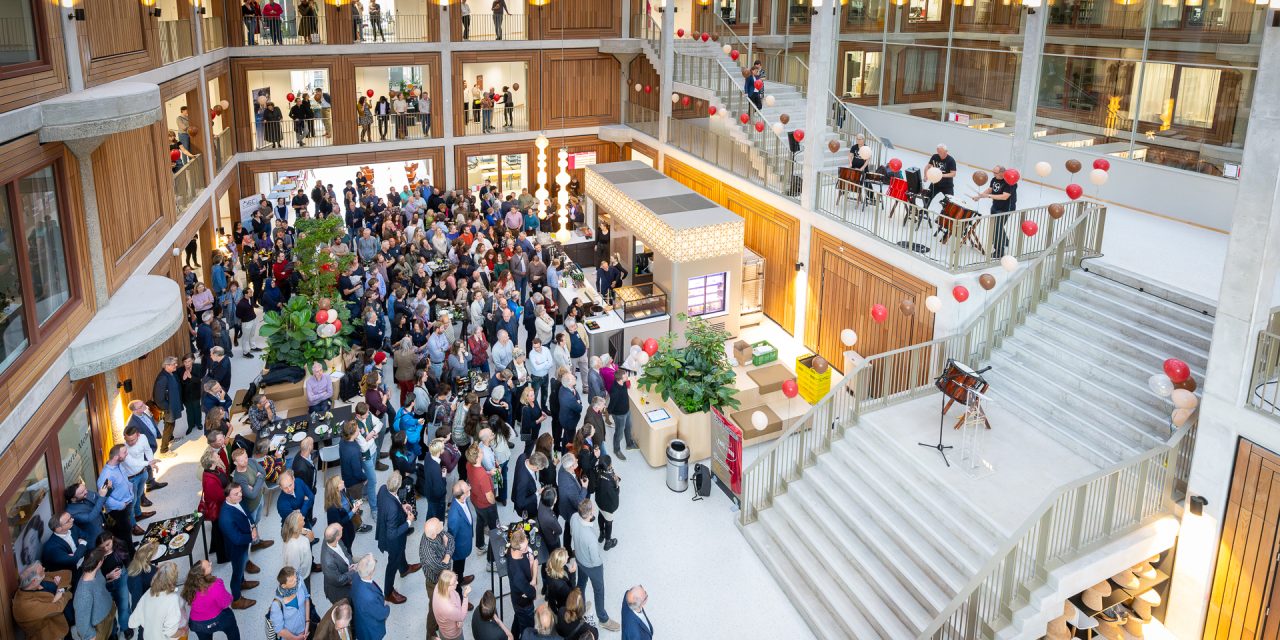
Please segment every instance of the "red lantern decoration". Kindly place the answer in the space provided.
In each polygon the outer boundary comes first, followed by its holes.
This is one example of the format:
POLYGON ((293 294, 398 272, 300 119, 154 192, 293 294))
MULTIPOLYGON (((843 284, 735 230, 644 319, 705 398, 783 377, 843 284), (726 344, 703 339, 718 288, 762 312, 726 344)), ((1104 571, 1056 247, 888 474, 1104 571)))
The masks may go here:
POLYGON ((888 313, 887 309, 883 304, 877 303, 872 305, 871 312, 871 316, 878 325, 886 321, 888 313))
POLYGON ((1011 185, 1015 185, 1020 179, 1020 173, 1015 169, 1007 169, 1004 174, 1004 180, 1007 184, 1011 185))
POLYGON ((679 28, 678 30, 677 28, 677 37, 679 37, 683 38, 685 34, 685 30, 683 28, 679 28))
POLYGON ((1083 190, 1081 186, 1073 183, 1068 185, 1065 189, 1067 196, 1072 200, 1078 200, 1083 194, 1083 190))
POLYGON ((799 142, 803 141, 805 135, 803 130, 798 129, 793 132, 793 136, 796 141, 799 142))
POLYGON ((702 32, 700 37, 702 42, 706 42, 710 39, 710 35, 706 32, 702 32))
POLYGON ((742 124, 748 124, 750 117, 748 113, 745 112, 739 115, 739 119, 742 124))
POLYGON ((1171 358, 1164 361, 1163 365, 1163 369, 1165 373, 1174 384, 1180 384, 1185 382, 1190 376, 1189 366, 1184 362, 1175 358, 1171 358))
POLYGON ((765 129, 765 125, 763 121, 757 121, 754 126, 755 130, 759 133, 763 133, 765 129))
POLYGON ((1093 161, 1092 166, 1095 169, 1100 169, 1104 171, 1109 171, 1110 167, 1110 164, 1108 160, 1103 158, 1098 158, 1093 161))
POLYGON ((366 92, 366 96, 370 98, 372 98, 375 94, 374 90, 372 89, 367 89, 366 92))
POLYGON ((1031 220, 1026 220, 1021 223, 1021 229, 1024 234, 1029 237, 1033 236, 1037 233, 1038 229, 1037 223, 1031 220))
POLYGON ((178 162, 181 156, 180 150, 175 149, 170 152, 170 158, 172 162, 178 162))
POLYGON ((717 112, 717 108, 713 105, 709 106, 707 110, 709 115, 714 116, 717 112))
POLYGON ((891 171, 896 172, 901 171, 903 164, 901 160, 896 158, 891 158, 888 162, 888 166, 891 171))
POLYGON ((644 89, 644 93, 649 94, 652 92, 652 87, 649 85, 645 85, 643 91, 644 89))
POLYGON ((955 300, 962 303, 966 301, 969 297, 969 292, 965 286, 958 285, 953 288, 952 294, 955 300))
POLYGON ((681 100, 681 105, 685 107, 689 106, 691 102, 691 100, 689 96, 683 96, 681 100))
POLYGON ((740 56, 739 50, 734 49, 730 51, 729 55, 732 60, 737 61, 740 56))
POLYGON ((335 318, 332 324, 334 328, 336 334, 341 331, 342 325, 340 319, 335 318))
POLYGON ((652 356, 656 354, 659 344, 657 340, 653 338, 647 338, 642 345, 642 349, 647 355, 652 356))
POLYGON ((760 79, 756 79, 758 80, 755 80, 754 85, 756 90, 762 90, 764 87, 764 81, 760 79))
POLYGON ((286 96, 287 101, 291 103, 295 101, 296 96, 292 93, 288 93, 286 96))
POLYGON ((783 382, 782 389, 783 394, 788 398, 794 398, 798 393, 798 385, 794 379, 790 379, 783 382))

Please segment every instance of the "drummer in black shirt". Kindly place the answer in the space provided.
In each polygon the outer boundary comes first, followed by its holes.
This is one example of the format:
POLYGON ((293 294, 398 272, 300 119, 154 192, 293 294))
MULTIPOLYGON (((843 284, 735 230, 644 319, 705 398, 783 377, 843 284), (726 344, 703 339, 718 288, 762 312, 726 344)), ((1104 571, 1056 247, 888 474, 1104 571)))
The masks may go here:
MULTIPOLYGON (((1005 170, 1003 166, 997 165, 992 168, 992 177, 986 190, 979 194, 978 199, 988 198, 992 200, 990 214, 994 215, 1016 210, 1017 202, 1017 185, 1007 183, 1004 178, 1005 170)), ((1008 216, 1002 216, 994 222, 995 228, 993 242, 993 257, 998 259, 1004 255, 1009 243, 1005 227, 1005 223, 1008 216)))
POLYGON ((936 183, 932 184, 922 208, 928 209, 938 194, 954 195, 954 178, 957 172, 957 164, 954 157, 950 156, 946 144, 939 144, 936 149, 936 153, 930 157, 928 164, 942 171, 942 178, 936 183))

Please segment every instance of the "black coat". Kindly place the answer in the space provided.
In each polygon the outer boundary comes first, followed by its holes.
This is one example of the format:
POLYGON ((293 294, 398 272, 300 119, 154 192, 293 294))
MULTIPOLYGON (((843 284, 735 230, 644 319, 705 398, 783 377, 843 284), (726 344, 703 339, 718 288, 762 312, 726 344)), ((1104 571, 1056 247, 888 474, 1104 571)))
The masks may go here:
POLYGON ((417 479, 417 492, 431 504, 445 505, 448 499, 446 481, 442 474, 440 465, 428 455, 424 455, 417 479))
POLYGON ((517 459, 511 471, 512 479, 512 495, 513 505, 517 513, 524 517, 536 516, 539 499, 536 480, 532 477, 526 464, 527 456, 522 454, 517 459))
POLYGON ((281 124, 283 118, 283 114, 279 107, 273 106, 266 109, 264 113, 264 133, 267 142, 274 143, 278 143, 283 140, 283 136, 281 124))

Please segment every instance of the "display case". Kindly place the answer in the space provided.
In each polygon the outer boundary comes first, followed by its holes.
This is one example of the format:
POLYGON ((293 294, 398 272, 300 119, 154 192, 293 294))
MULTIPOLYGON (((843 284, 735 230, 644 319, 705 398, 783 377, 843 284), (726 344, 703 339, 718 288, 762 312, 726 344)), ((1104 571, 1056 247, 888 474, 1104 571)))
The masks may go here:
POLYGON ((765 259, 749 249, 744 248, 741 284, 742 290, 740 316, 740 322, 743 327, 759 324, 763 318, 763 300, 765 277, 765 259))
POLYGON ((623 322, 629 322, 662 315, 668 313, 668 298, 666 292, 654 284, 646 284, 623 287, 615 289, 615 296, 614 309, 623 322))

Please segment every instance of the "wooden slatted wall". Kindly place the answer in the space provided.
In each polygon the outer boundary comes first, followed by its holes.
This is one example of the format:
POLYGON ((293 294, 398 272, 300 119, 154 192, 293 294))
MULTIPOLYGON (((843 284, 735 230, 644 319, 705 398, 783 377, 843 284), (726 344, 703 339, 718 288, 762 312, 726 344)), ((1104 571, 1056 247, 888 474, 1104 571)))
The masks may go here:
POLYGON ((94 174, 109 288, 113 292, 138 265, 143 255, 152 249, 174 219, 173 186, 167 170, 162 168, 168 166, 166 137, 164 123, 157 122, 150 126, 109 136, 93 154, 94 174))
POLYGON ((617 38, 621 36, 621 3, 612 1, 590 0, 558 0, 554 3, 544 7, 530 7, 525 9, 529 16, 529 31, 534 39, 563 39, 617 38))
POLYGON ((1277 523, 1280 519, 1280 456, 1247 440, 1241 439, 1238 448, 1206 618, 1204 640, 1234 640, 1276 637, 1280 611, 1271 616, 1263 615, 1270 606, 1275 583, 1276 559, 1280 544, 1277 534, 1277 523))
POLYGON ((39 23, 36 35, 44 64, 34 65, 22 71, 9 74, 0 79, 0 113, 23 107, 64 94, 68 89, 67 63, 61 22, 57 4, 50 2, 35 2, 34 6, 39 23))

